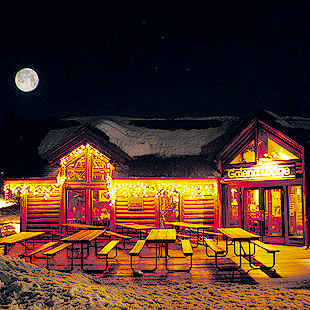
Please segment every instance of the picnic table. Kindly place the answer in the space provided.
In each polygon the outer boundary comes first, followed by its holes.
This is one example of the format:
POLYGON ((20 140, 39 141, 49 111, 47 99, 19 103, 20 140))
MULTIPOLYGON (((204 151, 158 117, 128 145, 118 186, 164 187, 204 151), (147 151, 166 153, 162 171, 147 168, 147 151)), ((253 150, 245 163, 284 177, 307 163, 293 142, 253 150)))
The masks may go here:
POLYGON ((250 245, 251 241, 258 240, 262 237, 260 236, 252 233, 245 230, 241 228, 218 228, 218 232, 219 230, 224 236, 226 240, 226 253, 228 253, 228 240, 231 240, 233 245, 234 245, 234 253, 235 255, 240 257, 239 266, 240 268, 242 264, 242 257, 247 257, 249 258, 250 266, 251 264, 251 258, 253 255, 251 251, 250 245), (248 249, 246 249, 242 242, 246 242, 248 245, 248 249), (239 251, 237 251, 236 247, 236 243, 240 244, 239 245, 239 251))
POLYGON ((81 230, 78 232, 74 234, 67 237, 61 239, 61 242, 65 243, 69 243, 72 244, 70 248, 71 248, 71 268, 70 272, 73 268, 73 260, 76 259, 80 259, 81 269, 84 270, 83 261, 84 259, 88 257, 89 253, 89 247, 91 243, 91 242, 95 240, 95 252, 97 255, 97 243, 96 238, 105 233, 106 229, 90 229, 86 230, 81 230), (74 246, 78 244, 80 249, 79 254, 74 257, 74 250, 75 252, 74 246), (84 253, 85 248, 86 249, 86 253, 84 253), (86 245, 86 248, 83 246, 86 245))
POLYGON ((134 231, 138 233, 140 239, 143 239, 143 233, 151 230, 157 228, 155 227, 150 225, 131 223, 117 223, 116 225, 121 227, 122 229, 122 234, 124 234, 124 230, 125 228, 127 231, 126 233, 129 235, 133 233, 134 231))
MULTIPOLYGON (((72 228, 74 233, 80 230, 92 230, 105 229, 104 236, 108 239, 106 240, 110 240, 112 236, 118 239, 122 239, 122 241, 124 249, 126 248, 125 246, 125 242, 130 240, 132 238, 126 235, 122 235, 107 229, 104 227, 97 226, 84 224, 74 223, 67 223, 65 224, 61 224, 61 226, 68 228, 72 228)), ((66 232, 67 233, 68 233, 67 229, 66 232)))
POLYGON ((185 229, 187 229, 196 236, 197 240, 197 243, 195 247, 198 247, 200 240, 204 244, 205 231, 209 231, 214 228, 212 227, 214 226, 205 224, 189 223, 180 221, 175 221, 177 222, 165 222, 166 227, 167 226, 171 226, 176 228, 178 233, 182 233, 183 230, 183 233, 185 229))
POLYGON ((24 252, 28 248, 26 244, 26 243, 28 240, 32 240, 33 242, 33 249, 34 247, 34 240, 35 238, 45 234, 45 232, 22 232, 13 235, 1 238, 0 239, 0 245, 4 245, 4 255, 7 255, 10 250, 11 249, 12 249, 15 244, 20 243, 24 243, 24 252))
POLYGON ((102 226, 101 227, 99 226, 91 225, 76 223, 63 223, 65 224, 60 224, 61 226, 66 228, 66 233, 68 229, 68 228, 72 228, 73 232, 75 232, 84 229, 89 230, 105 228, 104 229, 106 228, 102 226))
POLYGON ((168 269, 167 264, 168 257, 170 257, 168 252, 170 243, 175 243, 176 241, 176 230, 174 229, 152 229, 148 235, 145 240, 147 245, 156 243, 155 244, 155 258, 155 269, 153 270, 156 270, 158 265, 158 261, 157 263, 158 258, 165 257, 165 261, 166 269, 168 269), (163 255, 163 247, 164 249, 164 256, 163 255))

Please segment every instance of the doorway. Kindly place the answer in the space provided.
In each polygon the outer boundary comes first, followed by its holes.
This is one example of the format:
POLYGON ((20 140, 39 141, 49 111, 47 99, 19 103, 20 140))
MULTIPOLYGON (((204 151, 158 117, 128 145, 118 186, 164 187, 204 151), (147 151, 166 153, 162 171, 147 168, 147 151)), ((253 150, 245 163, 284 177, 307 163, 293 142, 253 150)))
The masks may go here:
POLYGON ((244 188, 241 192, 243 193, 242 216, 242 227, 246 230, 267 237, 284 237, 284 225, 283 216, 284 212, 283 203, 283 188, 279 187, 280 188, 244 188))
POLYGON ((165 195, 160 196, 159 205, 160 226, 160 228, 164 228, 166 222, 172 222, 179 221, 180 219, 180 197, 178 193, 172 193, 166 194, 165 192, 165 195))
POLYGON ((264 235, 268 237, 280 237, 284 236, 283 219, 283 203, 282 194, 283 190, 279 188, 275 189, 264 189, 264 206, 265 212, 264 210, 265 233, 264 235))
MULTIPOLYGON (((246 230, 262 236, 266 239, 272 238, 276 240, 277 239, 279 243, 283 243, 286 235, 285 225, 287 221, 284 220, 288 213, 284 207, 284 192, 283 187, 230 187, 228 191, 227 227, 241 227, 246 230)), ((297 197, 298 189, 292 188, 291 200, 295 202, 299 196, 297 197)), ((300 223, 302 221, 290 220, 290 224, 292 221, 292 232, 295 227, 299 227, 301 226, 295 223, 300 223)), ((300 207, 300 204, 294 203, 296 204, 290 208, 296 210, 298 208, 300 215, 302 212, 300 207)), ((295 235, 300 232, 301 228, 295 230, 295 235)), ((298 218, 294 215, 294 219, 298 218)))
POLYGON ((86 224, 86 191, 83 189, 68 189, 66 193, 67 193, 67 207, 66 218, 66 222, 71 223, 75 223, 86 224))
POLYGON ((257 234, 261 234, 262 223, 262 219, 260 215, 261 214, 260 209, 260 191, 259 189, 255 189, 251 188, 253 189, 243 189, 242 193, 243 193, 242 215, 241 224, 242 222, 242 227, 246 230, 257 234))

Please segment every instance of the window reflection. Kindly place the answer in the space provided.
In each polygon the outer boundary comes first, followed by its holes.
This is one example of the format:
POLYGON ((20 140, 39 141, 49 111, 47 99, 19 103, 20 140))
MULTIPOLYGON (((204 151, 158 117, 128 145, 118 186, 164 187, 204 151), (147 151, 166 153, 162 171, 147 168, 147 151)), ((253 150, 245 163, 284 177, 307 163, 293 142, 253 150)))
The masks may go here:
POLYGON ((67 222, 69 222, 80 223, 85 224, 85 190, 67 190, 67 222))
POLYGON ((281 189, 269 189, 264 191, 265 199, 265 235, 268 236, 282 236, 283 234, 282 223, 282 217, 281 194, 281 189))
POLYGON ((107 190, 92 190, 92 224, 97 226, 98 225, 109 226, 110 220, 110 211, 111 213, 110 200, 109 195, 107 190))
POLYGON ((229 210, 229 214, 228 223, 229 227, 238 227, 239 225, 239 217, 240 201, 239 197, 240 197, 239 189, 237 188, 231 188, 229 191, 229 207, 228 205, 229 210))
POLYGON ((67 166, 67 176, 68 180, 73 181, 86 181, 86 157, 84 156, 82 156, 67 166))
POLYGON ((229 163, 231 164, 250 163, 256 162, 255 161, 255 143, 253 139, 231 162, 229 163))
POLYGON ((260 218, 259 205, 259 189, 255 189, 251 190, 244 190, 244 229, 251 232, 259 234, 260 232, 259 222, 260 218))
POLYGON ((303 237, 303 225, 302 204, 302 187, 300 186, 290 186, 289 189, 289 234, 290 236, 294 236, 303 237))

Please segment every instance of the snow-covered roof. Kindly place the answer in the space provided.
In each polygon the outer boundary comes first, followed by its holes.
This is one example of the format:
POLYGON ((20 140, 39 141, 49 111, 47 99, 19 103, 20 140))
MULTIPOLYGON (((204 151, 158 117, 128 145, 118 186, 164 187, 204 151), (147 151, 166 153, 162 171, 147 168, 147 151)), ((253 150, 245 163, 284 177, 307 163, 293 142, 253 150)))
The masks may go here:
POLYGON ((42 156, 67 141, 71 141, 76 132, 88 125, 92 128, 103 134, 108 144, 113 145, 114 150, 118 149, 132 158, 124 169, 118 168, 119 177, 127 176, 142 177, 185 177, 218 176, 219 174, 214 165, 215 156, 231 141, 233 135, 240 130, 246 120, 250 122, 255 117, 279 125, 279 129, 290 133, 294 132, 303 137, 309 136, 310 124, 310 119, 289 116, 281 117, 274 113, 257 109, 257 113, 244 119, 232 116, 217 116, 198 118, 180 118, 172 120, 162 119, 148 119, 113 116, 73 117, 62 120, 67 128, 50 131, 39 147, 39 152, 42 156))
POLYGON ((62 142, 65 138, 70 136, 71 135, 76 131, 77 127, 70 127, 68 128, 67 128, 52 130, 48 133, 44 139, 40 144, 38 150, 40 155, 44 153, 54 146, 57 145, 62 142))
POLYGON ((299 117, 291 116, 286 116, 282 118, 293 127, 296 128, 310 130, 310 118, 299 117))
MULTIPOLYGON (((71 136, 81 125, 88 124, 100 130, 108 137, 108 141, 133 158, 146 155, 155 155, 159 157, 164 158, 183 156, 194 156, 202 154, 206 155, 205 150, 210 146, 218 145, 219 140, 237 126, 241 119, 234 116, 215 116, 199 118, 188 117, 171 120, 163 119, 148 119, 112 116, 92 116, 88 117, 73 117, 61 120, 74 125, 70 127, 50 131, 41 143, 39 147, 39 154, 43 154, 71 136)), ((264 111, 273 117, 275 122, 281 126, 292 130, 297 129, 310 130, 310 118, 286 116, 280 116, 270 111, 264 111)))
MULTIPOLYGON (((65 119, 65 121, 75 122, 79 124, 90 124, 103 132, 109 137, 109 141, 131 157, 136 157, 146 155, 156 155, 163 158, 178 156, 200 155, 202 147, 224 134, 232 123, 236 122, 237 117, 229 116, 220 116, 200 118, 181 118, 173 120, 157 119, 147 119, 111 116, 94 117, 74 117, 65 119)), ((42 154, 65 139, 72 134, 78 127, 71 127, 64 129, 52 130, 45 138, 39 146, 39 153, 42 154)))
POLYGON ((266 112, 274 117, 276 122, 277 123, 284 127, 292 128, 295 126, 293 126, 285 120, 285 117, 278 116, 278 115, 271 111, 266 111, 266 112))
POLYGON ((280 116, 275 113, 271 111, 264 111, 271 115, 275 118, 275 122, 279 124, 283 127, 295 129, 301 129, 310 130, 310 118, 308 118, 297 116, 280 116))

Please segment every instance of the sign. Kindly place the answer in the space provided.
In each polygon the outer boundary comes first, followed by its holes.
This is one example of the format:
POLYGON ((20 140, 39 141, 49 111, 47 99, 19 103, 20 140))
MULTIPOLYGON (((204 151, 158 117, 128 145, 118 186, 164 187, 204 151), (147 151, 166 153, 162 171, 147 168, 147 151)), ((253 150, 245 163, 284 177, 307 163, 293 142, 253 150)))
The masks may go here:
POLYGON ((143 198, 138 196, 132 196, 128 198, 128 209, 132 211, 144 210, 143 209, 143 198))
POLYGON ((228 169, 224 171, 224 181, 239 180, 268 180, 273 179, 271 180, 286 179, 292 179, 296 177, 296 169, 295 164, 286 165, 270 164, 263 165, 257 165, 250 167, 242 168, 244 167, 228 169))
POLYGON ((106 190, 98 190, 98 202, 108 202, 110 201, 109 192, 106 190))

